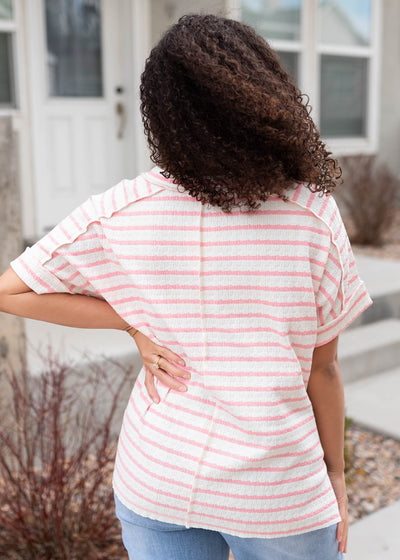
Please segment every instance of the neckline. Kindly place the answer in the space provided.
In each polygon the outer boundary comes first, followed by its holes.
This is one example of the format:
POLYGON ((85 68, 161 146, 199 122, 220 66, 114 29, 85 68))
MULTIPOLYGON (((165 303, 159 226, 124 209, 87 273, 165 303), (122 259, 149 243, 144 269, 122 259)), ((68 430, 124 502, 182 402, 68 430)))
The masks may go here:
POLYGON ((154 166, 151 170, 145 173, 144 174, 149 181, 153 184, 172 190, 177 191, 178 184, 173 181, 175 180, 166 178, 160 173, 164 170, 158 166, 154 166))

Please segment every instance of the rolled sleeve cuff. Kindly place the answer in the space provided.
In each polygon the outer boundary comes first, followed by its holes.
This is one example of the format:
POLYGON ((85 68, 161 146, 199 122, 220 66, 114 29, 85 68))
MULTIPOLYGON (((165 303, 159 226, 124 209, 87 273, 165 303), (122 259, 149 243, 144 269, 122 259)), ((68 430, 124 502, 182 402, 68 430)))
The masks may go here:
POLYGON ((69 293, 68 288, 52 273, 44 267, 44 266, 33 253, 32 248, 27 248, 21 255, 9 263, 12 268, 25 284, 27 284, 36 294, 55 293, 69 293))
POLYGON ((366 289, 364 282, 361 282, 344 309, 335 319, 317 329, 316 347, 327 343, 335 338, 344 330, 365 310, 370 306, 373 302, 366 289))

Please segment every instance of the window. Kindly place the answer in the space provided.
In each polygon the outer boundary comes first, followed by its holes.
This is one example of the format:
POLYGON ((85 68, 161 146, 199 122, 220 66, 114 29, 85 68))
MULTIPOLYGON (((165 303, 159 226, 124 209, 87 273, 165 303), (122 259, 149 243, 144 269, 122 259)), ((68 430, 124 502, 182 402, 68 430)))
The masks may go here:
POLYGON ((301 47, 301 10, 302 0, 277 0, 272 1, 258 0, 242 0, 241 7, 242 17, 242 21, 250 25, 256 29, 258 33, 270 41, 279 54, 284 65, 294 78, 298 81, 299 75, 299 62, 301 47))
POLYGON ((4 108, 15 107, 15 95, 14 72, 14 53, 15 31, 15 24, 13 20, 13 7, 12 0, 0 0, 0 108, 4 108))
POLYGON ((100 0, 45 0, 48 80, 49 95, 54 96, 81 97, 101 97, 103 93, 102 78, 101 24, 100 0))
POLYGON ((285 67, 294 78, 302 91, 310 95, 314 119, 319 126, 321 134, 332 148, 341 152, 373 151, 377 144, 376 129, 378 80, 377 57, 379 11, 381 0, 238 0, 242 21, 251 25, 270 42, 271 46, 278 52, 285 67))

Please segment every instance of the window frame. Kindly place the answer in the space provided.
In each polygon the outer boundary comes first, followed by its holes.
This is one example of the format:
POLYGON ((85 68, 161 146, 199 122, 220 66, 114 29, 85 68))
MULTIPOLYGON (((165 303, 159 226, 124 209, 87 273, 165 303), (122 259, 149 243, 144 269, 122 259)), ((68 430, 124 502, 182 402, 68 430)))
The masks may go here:
MULTIPOLYGON (((377 152, 379 136, 380 70, 382 4, 382 0, 371 0, 371 43, 367 46, 361 46, 318 44, 318 0, 302 0, 300 24, 300 41, 293 41, 270 39, 269 42, 275 50, 282 51, 296 52, 300 56, 298 69, 299 77, 299 86, 302 91, 308 94, 312 108, 311 114, 318 127, 320 120, 320 101, 321 59, 322 54, 365 58, 369 59, 369 68, 367 80, 367 96, 366 133, 365 137, 321 137, 329 149, 337 155, 371 154, 377 152)), ((242 21, 241 0, 225 0, 227 15, 242 21)))
POLYGON ((16 53, 17 47, 16 43, 17 39, 17 8, 15 0, 13 0, 12 7, 12 18, 8 19, 0 19, 0 33, 7 33, 10 37, 10 67, 11 103, 0 103, 0 115, 7 115, 18 109, 19 102, 18 104, 19 97, 18 93, 17 72, 17 55, 16 53))

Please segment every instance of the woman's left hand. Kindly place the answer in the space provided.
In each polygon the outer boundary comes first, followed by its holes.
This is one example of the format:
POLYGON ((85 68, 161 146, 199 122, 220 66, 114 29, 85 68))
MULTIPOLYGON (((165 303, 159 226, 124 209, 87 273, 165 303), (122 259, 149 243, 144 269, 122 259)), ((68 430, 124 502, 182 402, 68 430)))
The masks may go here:
POLYGON ((160 399, 154 383, 154 375, 165 385, 176 390, 187 391, 187 386, 183 383, 179 382, 176 378, 190 379, 190 373, 182 368, 186 364, 181 357, 167 348, 155 343, 149 338, 139 331, 133 337, 139 350, 146 373, 145 378, 145 386, 150 397, 154 402, 158 403, 160 399), (155 368, 155 363, 158 363, 159 368, 155 368))
POLYGON ((338 524, 336 537, 339 544, 338 547, 339 551, 345 553, 347 552, 348 524, 348 499, 346 489, 345 477, 344 472, 330 472, 328 469, 328 474, 335 494, 336 496, 341 520, 338 524))

